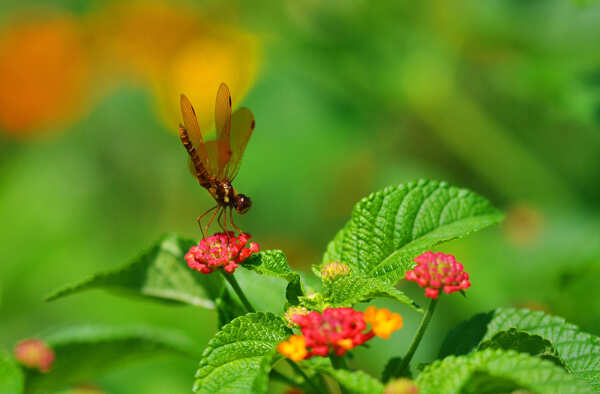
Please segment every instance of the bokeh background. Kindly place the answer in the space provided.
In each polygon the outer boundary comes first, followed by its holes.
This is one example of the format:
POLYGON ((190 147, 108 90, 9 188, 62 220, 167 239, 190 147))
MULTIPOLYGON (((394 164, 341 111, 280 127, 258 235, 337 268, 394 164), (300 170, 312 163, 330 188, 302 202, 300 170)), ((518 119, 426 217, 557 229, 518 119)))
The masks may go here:
MULTIPOLYGON (((456 254, 473 276, 468 297, 444 297, 416 360, 424 363, 436 356, 445 330, 477 312, 501 306, 524 306, 563 316, 591 333, 600 334, 600 77, 600 4, 593 1, 541 0, 471 1, 261 0, 249 1, 1 1, 0 9, 0 347, 11 348, 16 341, 53 327, 76 323, 144 323, 181 329, 204 345, 215 333, 216 313, 189 307, 172 307, 136 299, 125 299, 99 290, 48 303, 42 300, 52 289, 127 262, 167 231, 199 238, 195 217, 213 204, 209 196, 186 171, 186 154, 176 135, 178 95, 184 91, 194 103, 204 128, 208 130, 216 88, 222 80, 230 85, 235 103, 249 106, 256 115, 257 125, 235 186, 254 199, 253 209, 238 221, 265 248, 283 248, 294 268, 309 271, 337 230, 345 223, 355 202, 375 189, 420 178, 440 179, 479 192, 508 213, 503 225, 438 248, 456 254)), ((96 383, 108 393, 189 393, 197 360, 165 357, 138 362, 104 374, 96 383)), ((358 350, 352 364, 378 376, 387 358, 404 352, 420 317, 403 306, 381 303, 405 315, 405 328, 389 342, 377 340, 369 351, 358 350)), ((270 287, 257 286, 252 298, 264 308, 279 311, 284 299, 270 287)), ((401 288, 421 300, 422 292, 402 283, 401 288)))

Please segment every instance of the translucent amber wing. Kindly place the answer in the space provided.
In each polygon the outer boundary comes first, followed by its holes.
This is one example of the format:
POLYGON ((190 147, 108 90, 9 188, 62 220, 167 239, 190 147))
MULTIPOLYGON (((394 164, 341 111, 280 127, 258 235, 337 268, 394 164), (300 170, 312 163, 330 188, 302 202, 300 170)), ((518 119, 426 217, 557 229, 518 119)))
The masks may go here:
POLYGON ((189 136, 192 143, 197 150, 203 150, 203 140, 202 135, 197 119, 195 111, 191 103, 187 97, 183 94, 181 94, 180 99, 181 111, 185 129, 187 130, 189 136))
POLYGON ((218 161, 217 165, 218 171, 218 175, 220 178, 225 176, 225 168, 231 157, 230 137, 231 121, 232 103, 229 89, 226 84, 222 83, 217 93, 215 108, 215 124, 217 135, 217 141, 218 161))
POLYGON ((218 148, 219 148, 217 140, 210 140, 205 143, 205 147, 207 154, 207 163, 206 168, 209 173, 214 175, 218 177, 218 179, 222 179, 222 177, 219 173, 220 170, 218 166, 218 154, 219 156, 218 148))
POLYGON ((251 111, 247 107, 242 107, 235 111, 232 116, 231 125, 230 138, 231 158, 227 164, 226 173, 227 179, 232 180, 234 179, 238 172, 244 152, 255 127, 255 120, 251 111))
POLYGON ((208 160, 206 148, 193 106, 187 97, 183 93, 180 97, 180 103, 184 127, 186 130, 189 137, 190 141, 198 154, 198 156, 204 165, 208 168, 208 160))

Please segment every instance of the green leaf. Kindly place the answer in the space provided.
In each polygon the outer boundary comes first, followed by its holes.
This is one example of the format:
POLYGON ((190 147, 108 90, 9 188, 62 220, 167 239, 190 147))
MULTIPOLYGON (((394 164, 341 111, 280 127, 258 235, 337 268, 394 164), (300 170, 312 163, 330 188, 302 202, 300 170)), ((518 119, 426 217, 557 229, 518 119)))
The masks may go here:
POLYGON ((323 371, 335 379, 340 385, 344 389, 351 393, 363 394, 368 394, 383 393, 383 385, 381 382, 362 371, 350 371, 342 369, 333 369, 328 372, 323 371))
POLYGON ((496 311, 477 314, 470 319, 462 322, 456 327, 448 332, 442 344, 438 357, 441 359, 451 355, 462 355, 467 354, 476 349, 487 332, 489 322, 494 318, 496 311))
POLYGON ((327 297, 333 307, 351 307, 357 303, 366 302, 374 298, 384 297, 398 301, 405 304, 418 311, 423 312, 418 305, 402 292, 394 287, 394 285, 375 278, 369 278, 353 275, 348 275, 339 277, 332 281, 325 284, 327 291, 327 297))
POLYGON ((88 289, 99 288, 114 290, 151 298, 189 304, 206 308, 214 308, 214 300, 221 296, 224 288, 224 279, 219 275, 205 275, 190 269, 183 256, 196 242, 170 234, 162 238, 154 246, 122 268, 99 273, 78 283, 64 287, 47 297, 49 301, 88 289))
POLYGON ((303 366, 314 372, 321 373, 328 375, 335 379, 343 389, 350 393, 362 394, 381 393, 383 390, 383 385, 380 381, 361 371, 351 371, 343 369, 334 369, 329 358, 316 357, 302 362, 303 366))
POLYGON ((483 350, 489 348, 495 349, 514 350, 521 353, 527 353, 550 361, 564 368, 564 366, 551 342, 538 335, 534 335, 512 328, 510 330, 497 332, 493 337, 488 340, 482 342, 479 346, 479 350, 483 350))
POLYGON ((476 388, 478 394, 505 392, 517 389, 523 389, 530 390, 539 394, 582 394, 594 392, 590 386, 570 375, 563 369, 548 361, 522 353, 497 349, 480 350, 465 356, 449 356, 443 360, 439 360, 427 367, 416 379, 420 394, 437 393, 451 394, 456 393, 472 392, 476 388))
POLYGON ((310 311, 323 311, 324 309, 332 306, 328 299, 321 293, 312 293, 306 296, 300 297, 300 306, 304 307, 310 311))
POLYGON ((267 381, 277 345, 291 335, 291 331, 280 317, 270 313, 252 313, 235 319, 221 329, 209 343, 203 354, 196 376, 194 391, 202 393, 264 393, 267 389, 267 381))
POLYGON ((177 332, 144 326, 122 327, 117 327, 93 325, 64 328, 49 335, 44 335, 40 337, 55 351, 55 359, 50 372, 44 374, 34 371, 28 371, 26 381, 26 393, 40 393, 60 389, 72 384, 90 381, 107 369, 114 367, 131 360, 142 359, 159 354, 172 353, 179 354, 192 358, 198 357, 200 353, 198 344, 194 343, 185 336, 177 332))
POLYGON ((299 273, 292 270, 288 264, 285 254, 280 250, 270 250, 266 251, 261 251, 260 253, 253 255, 246 259, 242 265, 243 267, 254 271, 262 275, 285 279, 288 283, 286 291, 286 298, 290 304, 295 305, 299 304, 299 297, 304 295, 304 291, 299 273))
POLYGON ((23 387, 24 378, 22 370, 16 363, 14 359, 5 350, 0 350, 0 394, 19 394, 23 393, 23 387))
MULTIPOLYGON (((279 278, 269 276, 261 275, 251 270, 243 269, 238 269, 234 274, 234 276, 243 292, 244 292, 250 303, 257 311, 270 312, 277 314, 283 311, 287 302, 285 294, 287 283, 279 278)), ((231 290, 231 295, 237 299, 237 296, 233 290, 231 290)))
POLYGON ((472 319, 462 323, 458 328, 449 333, 442 346, 441 356, 452 354, 463 354, 469 351, 483 341, 491 339, 496 333, 514 328, 534 335, 538 335, 551 342, 560 359, 569 371, 577 377, 588 382, 596 389, 600 391, 600 338, 581 331, 575 325, 568 323, 562 318, 546 314, 540 311, 531 311, 527 309, 501 308, 483 315, 477 315, 472 319))
POLYGON ((481 394, 516 393, 533 394, 533 393, 510 379, 499 377, 483 371, 475 370, 471 375, 463 386, 460 391, 461 394, 481 394))
POLYGON ((416 182, 388 187, 370 195, 359 202, 354 208, 351 219, 328 246, 322 264, 334 261, 340 261, 350 265, 356 272, 368 277, 375 277, 393 283, 402 278, 407 270, 413 266, 414 257, 440 243, 462 237, 501 221, 503 214, 492 206, 487 200, 468 190, 450 186, 443 182, 421 180, 416 182))

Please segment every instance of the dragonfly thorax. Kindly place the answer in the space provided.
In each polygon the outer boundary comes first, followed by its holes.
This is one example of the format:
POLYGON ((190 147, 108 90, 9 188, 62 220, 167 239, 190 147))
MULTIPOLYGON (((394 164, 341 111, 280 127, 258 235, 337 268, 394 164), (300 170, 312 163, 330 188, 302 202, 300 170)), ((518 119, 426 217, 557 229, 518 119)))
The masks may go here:
POLYGON ((208 190, 212 196, 220 206, 231 207, 235 209, 240 215, 245 213, 251 208, 251 201, 249 197, 240 193, 238 194, 230 182, 224 181, 215 181, 208 190))

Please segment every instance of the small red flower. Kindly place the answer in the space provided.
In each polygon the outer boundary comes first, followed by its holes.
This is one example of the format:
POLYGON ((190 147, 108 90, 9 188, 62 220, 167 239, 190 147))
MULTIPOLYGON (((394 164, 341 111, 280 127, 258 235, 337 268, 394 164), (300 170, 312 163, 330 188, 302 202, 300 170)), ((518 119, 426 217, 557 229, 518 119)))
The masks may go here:
POLYGON ((407 272, 405 276, 407 280, 416 282, 420 287, 425 288, 425 296, 434 299, 438 299, 440 288, 447 294, 458 291, 467 289, 470 285, 468 273, 464 272, 464 267, 459 261, 458 263, 453 255, 441 253, 435 253, 428 251, 416 257, 414 261, 418 263, 414 269, 407 272))
POLYGON ((349 350, 361 345, 371 339, 376 335, 387 339, 392 332, 401 328, 402 322, 400 315, 391 312, 384 308, 378 310, 374 307, 369 307, 365 313, 349 308, 327 308, 321 313, 315 311, 300 313, 291 316, 291 320, 300 328, 302 335, 293 335, 286 341, 280 343, 278 349, 281 354, 295 361, 306 359, 316 356, 327 356, 331 353, 341 356, 349 350), (367 331, 367 323, 371 324, 371 330, 367 331))
POLYGON ((343 355, 346 351, 358 346, 371 339, 375 334, 371 331, 366 333, 362 332, 368 327, 363 317, 363 313, 350 308, 327 308, 321 313, 314 311, 304 315, 295 315, 292 319, 300 328, 305 339, 306 347, 310 349, 308 357, 316 355, 323 356, 327 356, 331 349, 335 354, 339 356, 343 355))
POLYGON ((259 252, 259 247, 257 243, 253 242, 248 242, 251 237, 249 234, 243 233, 236 237, 234 232, 228 232, 226 233, 217 233, 212 236, 202 239, 198 245, 191 247, 185 257, 189 267, 205 274, 209 274, 221 267, 228 273, 232 274, 240 264, 251 255, 259 252))
POLYGON ((49 372, 54 361, 55 356, 53 350, 44 342, 38 339, 28 339, 21 341, 15 346, 14 353, 17 360, 26 367, 39 369, 43 373, 49 372))

